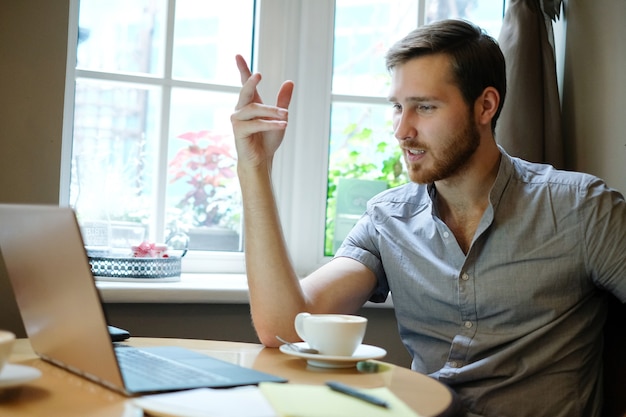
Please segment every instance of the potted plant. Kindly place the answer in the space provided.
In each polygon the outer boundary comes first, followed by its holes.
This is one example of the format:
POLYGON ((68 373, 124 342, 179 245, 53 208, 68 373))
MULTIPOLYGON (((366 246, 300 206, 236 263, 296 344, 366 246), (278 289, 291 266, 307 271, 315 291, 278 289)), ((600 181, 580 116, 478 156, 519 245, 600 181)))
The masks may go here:
POLYGON ((236 176, 236 159, 234 155, 233 140, 229 135, 221 134, 207 130, 182 133, 177 138, 187 142, 187 146, 181 148, 169 162, 168 167, 170 178, 170 184, 184 182, 188 189, 175 206, 190 218, 191 227, 188 232, 190 238, 189 249, 230 250, 238 250, 238 234, 230 229, 231 233, 227 233, 228 226, 233 227, 233 216, 237 218, 238 206, 234 197, 237 193, 232 190, 233 180, 236 176), (235 241, 237 247, 233 249, 234 244, 232 242, 227 245, 216 244, 210 236, 206 238, 209 229, 213 229, 213 235, 220 234, 223 241, 225 232, 230 241, 235 241), (205 244, 198 243, 199 237, 194 235, 204 235, 205 244))

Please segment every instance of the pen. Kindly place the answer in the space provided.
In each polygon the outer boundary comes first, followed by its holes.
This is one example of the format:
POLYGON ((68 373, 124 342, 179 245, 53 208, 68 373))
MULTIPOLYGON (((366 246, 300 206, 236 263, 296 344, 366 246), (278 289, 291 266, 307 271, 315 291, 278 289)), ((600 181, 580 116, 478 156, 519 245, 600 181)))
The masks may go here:
POLYGON ((329 381, 325 384, 333 390, 364 401, 377 406, 388 408, 389 406, 387 402, 383 400, 372 395, 367 394, 360 391, 352 387, 339 382, 333 381, 329 381))

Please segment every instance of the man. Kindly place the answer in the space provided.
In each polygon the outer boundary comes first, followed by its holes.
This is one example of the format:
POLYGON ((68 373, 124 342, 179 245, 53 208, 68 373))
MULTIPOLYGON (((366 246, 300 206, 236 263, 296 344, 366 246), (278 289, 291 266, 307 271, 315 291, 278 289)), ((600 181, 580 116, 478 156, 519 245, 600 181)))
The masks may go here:
POLYGON ((279 90, 276 106, 263 105, 256 91, 262 76, 251 73, 241 57, 236 58, 243 85, 235 112, 231 118, 239 157, 238 170, 244 201, 247 263, 253 321, 261 342, 276 347, 275 334, 296 340, 292 320, 299 311, 353 313, 367 300, 383 301, 391 291, 402 340, 413 357, 412 369, 435 377, 457 392, 469 416, 599 416, 601 411, 601 336, 606 310, 605 290, 626 302, 626 203, 622 196, 591 175, 570 173, 511 157, 495 143, 494 130, 506 90, 504 59, 496 42, 467 21, 449 20, 418 28, 392 47, 386 58, 392 76, 389 99, 393 107, 393 126, 412 182, 372 198, 365 213, 331 261, 300 281, 294 272, 285 247, 275 205, 270 176, 273 155, 280 144, 286 127, 293 83, 286 81, 279 90))

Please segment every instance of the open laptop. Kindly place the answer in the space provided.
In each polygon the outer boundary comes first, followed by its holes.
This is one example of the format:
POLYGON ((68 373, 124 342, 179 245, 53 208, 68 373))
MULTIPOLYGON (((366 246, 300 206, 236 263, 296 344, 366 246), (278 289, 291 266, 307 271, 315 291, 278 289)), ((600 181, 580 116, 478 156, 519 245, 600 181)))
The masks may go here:
POLYGON ((154 347, 137 349, 121 343, 112 343, 101 299, 92 274, 75 214, 71 208, 51 206, 0 204, 0 248, 27 334, 35 352, 43 359, 129 396, 202 387, 229 387, 257 384, 264 381, 287 382, 282 378, 261 372, 179 347, 154 347), (147 359, 157 364, 145 363, 147 359), (174 365, 179 370, 172 372, 174 365))

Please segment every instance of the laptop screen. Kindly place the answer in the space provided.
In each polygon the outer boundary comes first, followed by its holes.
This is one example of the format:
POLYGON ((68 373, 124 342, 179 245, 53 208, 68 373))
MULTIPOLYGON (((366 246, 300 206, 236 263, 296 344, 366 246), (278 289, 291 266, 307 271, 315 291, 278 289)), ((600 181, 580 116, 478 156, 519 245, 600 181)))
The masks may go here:
POLYGON ((59 365, 117 387, 123 387, 122 378, 115 357, 100 296, 93 278, 78 224, 72 209, 55 206, 12 205, 0 204, 0 248, 27 334, 35 352, 43 358, 59 365))

